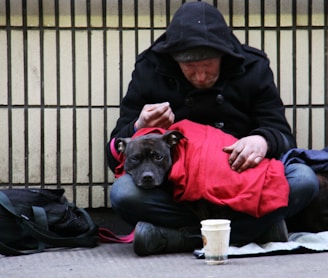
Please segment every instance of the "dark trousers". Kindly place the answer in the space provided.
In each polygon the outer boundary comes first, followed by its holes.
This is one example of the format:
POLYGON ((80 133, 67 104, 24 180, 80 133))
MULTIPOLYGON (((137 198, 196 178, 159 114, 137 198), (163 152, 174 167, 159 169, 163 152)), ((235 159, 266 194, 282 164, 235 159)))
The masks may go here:
POLYGON ((285 173, 290 186, 289 207, 281 208, 260 218, 256 218, 244 213, 234 211, 228 208, 215 205, 203 200, 196 202, 175 202, 171 193, 163 186, 152 189, 143 189, 135 186, 130 175, 124 175, 115 181, 110 192, 110 198, 113 209, 128 223, 134 226, 139 221, 144 221, 159 226, 171 228, 192 227, 200 227, 200 221, 209 218, 226 218, 231 220, 231 231, 230 240, 231 244, 243 244, 251 242, 255 240, 275 223, 294 215, 306 207, 317 194, 319 186, 317 178, 312 169, 303 164, 291 164, 285 169, 285 173))

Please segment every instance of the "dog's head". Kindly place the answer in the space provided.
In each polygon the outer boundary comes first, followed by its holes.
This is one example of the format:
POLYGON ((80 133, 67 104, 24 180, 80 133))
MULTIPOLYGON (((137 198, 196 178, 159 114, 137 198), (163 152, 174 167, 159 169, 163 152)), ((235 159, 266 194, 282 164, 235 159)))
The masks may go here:
POLYGON ((118 152, 123 153, 125 157, 124 168, 125 172, 131 175, 134 182, 137 186, 149 189, 162 184, 164 179, 172 165, 171 148, 177 144, 184 136, 178 131, 172 130, 174 131, 169 131, 164 134, 149 134, 134 138, 118 138, 115 142, 115 146, 118 152))

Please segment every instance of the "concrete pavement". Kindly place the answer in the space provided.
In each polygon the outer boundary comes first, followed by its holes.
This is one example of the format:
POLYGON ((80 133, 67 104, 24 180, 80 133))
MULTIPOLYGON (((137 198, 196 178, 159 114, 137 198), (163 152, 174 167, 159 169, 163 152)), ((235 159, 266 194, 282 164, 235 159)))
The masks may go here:
MULTIPOLYGON (((227 265, 207 266, 204 260, 196 259, 191 253, 158 255, 146 257, 138 257, 133 251, 132 244, 114 244, 102 244, 94 248, 88 249, 80 248, 70 249, 48 250, 42 253, 24 256, 12 257, 5 257, 0 255, 0 277, 7 278, 45 278, 106 277, 114 278, 119 277, 144 277, 164 277, 177 278, 186 277, 190 278, 231 277, 244 277, 248 278, 259 277, 291 278, 308 277, 328 277, 328 252, 320 253, 284 255, 237 258, 230 258, 227 265)), ((100 226, 105 226, 117 233, 126 234, 131 228, 123 222, 108 209, 90 210, 91 215, 100 226)))
POLYGON ((0 257, 0 276, 6 278, 59 278, 90 277, 94 278, 101 277, 122 277, 126 278, 131 277, 168 277, 172 278, 177 277, 199 278, 212 277, 276 277, 294 278, 297 277, 327 277, 328 269, 328 253, 322 253, 291 255, 270 256, 239 258, 230 258, 227 265, 222 265, 210 266, 206 265, 204 260, 194 258, 192 254, 187 253, 181 254, 172 254, 143 257, 139 257, 135 255, 132 248, 132 244, 103 244, 99 246, 91 249, 82 249, 50 250, 42 253, 24 256, 14 257, 0 257))

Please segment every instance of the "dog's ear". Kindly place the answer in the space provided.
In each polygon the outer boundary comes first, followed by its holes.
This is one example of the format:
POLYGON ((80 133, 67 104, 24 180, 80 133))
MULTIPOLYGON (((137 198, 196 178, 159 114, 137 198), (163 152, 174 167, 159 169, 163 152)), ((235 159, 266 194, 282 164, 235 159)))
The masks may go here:
POLYGON ((164 141, 171 147, 177 144, 182 139, 186 137, 180 132, 176 130, 174 130, 166 132, 163 136, 164 141))
POLYGON ((127 145, 131 140, 131 138, 117 138, 115 141, 115 150, 116 148, 117 152, 122 153, 125 151, 127 145))

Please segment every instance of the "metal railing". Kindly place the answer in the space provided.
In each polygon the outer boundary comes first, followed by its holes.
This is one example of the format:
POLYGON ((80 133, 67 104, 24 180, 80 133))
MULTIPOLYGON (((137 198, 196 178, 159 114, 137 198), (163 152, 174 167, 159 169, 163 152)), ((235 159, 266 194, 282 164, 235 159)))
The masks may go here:
MULTIPOLYGON (((0 127, 2 131, 0 149, 0 187, 61 187, 66 189, 66 194, 79 205, 86 207, 110 206, 107 196, 114 178, 106 165, 104 147, 118 116, 120 101, 127 89, 136 55, 151 44, 165 29, 176 9, 185 1, 162 0, 128 0, 124 1, 86 0, 81 1, 51 0, 18 1, 0 0, 0 127)), ((207 1, 220 9, 240 41, 265 50, 270 58, 277 85, 286 107, 286 114, 300 147, 319 149, 328 145, 328 101, 327 90, 328 2, 317 0, 269 0, 225 0, 221 1, 207 1)))

